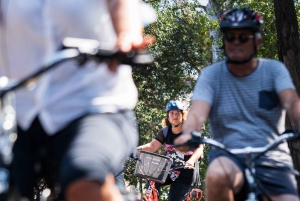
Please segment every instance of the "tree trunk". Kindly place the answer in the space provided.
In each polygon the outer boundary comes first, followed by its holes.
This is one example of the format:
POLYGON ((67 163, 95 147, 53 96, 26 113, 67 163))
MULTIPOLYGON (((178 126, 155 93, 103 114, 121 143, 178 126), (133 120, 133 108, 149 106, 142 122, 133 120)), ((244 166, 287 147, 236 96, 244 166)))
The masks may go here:
POLYGON ((278 49, 279 59, 284 62, 290 72, 298 93, 300 95, 300 79, 299 81, 300 73, 300 57, 299 50, 300 52, 299 40, 299 36, 297 18, 294 4, 294 0, 284 0, 286 1, 278 0, 274 0, 275 13, 276 21, 277 34, 278 38, 278 49))
MULTIPOLYGON (((298 94, 300 94, 300 45, 298 27, 297 18, 294 4, 294 0, 274 0, 275 16, 277 18, 275 19, 278 39, 278 50, 279 58, 287 67, 291 75, 296 88, 298 94)), ((289 141, 289 146, 296 170, 300 171, 300 150, 299 152, 300 144, 300 140, 289 141)), ((300 178, 297 177, 298 187, 298 191, 300 195, 300 178)), ((291 121, 287 118, 286 122, 287 126, 293 126, 291 121)))
MULTIPOLYGON (((217 8, 216 10, 216 5, 214 0, 210 0, 207 5, 206 8, 206 12, 209 13, 210 16, 212 20, 218 21, 220 17, 221 13, 220 14, 217 8)), ((221 50, 219 45, 215 43, 213 43, 212 48, 212 63, 213 63, 217 62, 222 55, 223 50, 221 50)), ((210 35, 213 40, 213 41, 217 41, 217 40, 219 36, 219 31, 217 30, 210 30, 210 35)))

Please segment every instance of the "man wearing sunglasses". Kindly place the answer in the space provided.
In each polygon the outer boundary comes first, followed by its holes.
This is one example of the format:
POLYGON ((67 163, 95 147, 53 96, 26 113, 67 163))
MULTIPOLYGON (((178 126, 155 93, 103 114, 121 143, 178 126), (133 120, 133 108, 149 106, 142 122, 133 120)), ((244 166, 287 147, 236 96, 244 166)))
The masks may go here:
MULTIPOLYGON (((258 13, 248 8, 235 8, 224 14, 220 22, 220 28, 223 35, 223 43, 225 54, 227 59, 207 67, 202 71, 197 81, 194 91, 191 108, 183 127, 183 135, 176 139, 175 144, 183 143, 191 138, 190 131, 200 131, 205 119, 209 118, 212 137, 227 147, 232 149, 248 147, 262 147, 278 137, 285 129, 285 111, 293 121, 300 129, 300 102, 291 78, 284 64, 276 60, 257 58, 255 56, 262 43, 262 37, 261 33, 263 21, 258 13)), ((256 177, 273 201, 299 201, 294 170, 287 143, 282 143, 271 151, 256 160, 256 177)), ((206 197, 208 201, 222 201, 245 200, 247 195, 246 177, 243 173, 244 167, 240 162, 223 152, 214 149, 209 153, 210 164, 207 170, 205 182, 206 197)), ((261 200, 267 200, 259 188, 258 195, 261 200)), ((186 151, 184 147, 180 150, 186 151)))

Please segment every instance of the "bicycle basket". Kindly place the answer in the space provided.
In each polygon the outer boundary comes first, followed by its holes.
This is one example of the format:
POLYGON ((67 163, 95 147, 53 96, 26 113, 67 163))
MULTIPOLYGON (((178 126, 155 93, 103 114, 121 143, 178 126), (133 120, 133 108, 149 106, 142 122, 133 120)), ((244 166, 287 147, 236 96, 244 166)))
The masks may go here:
POLYGON ((160 183, 164 183, 168 175, 170 168, 172 164, 172 159, 169 158, 165 156, 158 154, 149 152, 141 151, 140 156, 140 160, 142 161, 137 161, 136 166, 135 173, 134 171, 135 176, 136 176, 153 180, 160 183))

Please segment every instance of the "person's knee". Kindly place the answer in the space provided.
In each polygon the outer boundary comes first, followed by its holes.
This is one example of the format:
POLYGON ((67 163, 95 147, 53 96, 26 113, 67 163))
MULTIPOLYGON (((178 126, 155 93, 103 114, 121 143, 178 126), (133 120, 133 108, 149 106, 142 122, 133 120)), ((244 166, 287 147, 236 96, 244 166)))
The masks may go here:
POLYGON ((222 183, 225 183, 228 178, 228 176, 226 179, 226 174, 222 171, 221 171, 218 169, 213 169, 209 171, 207 171, 206 175, 205 180, 206 185, 210 185, 214 186, 219 185, 225 185, 222 183))
MULTIPOLYGON (((299 197, 295 195, 287 194, 283 194, 279 195, 270 195, 271 200, 274 201, 299 201, 299 197)), ((265 196, 261 196, 262 201, 268 201, 268 198, 265 196)))
POLYGON ((68 185, 66 189, 65 196, 67 200, 74 201, 83 201, 87 200, 92 201, 96 201, 100 200, 107 201, 118 200, 122 200, 121 195, 119 191, 115 185, 115 180, 114 176, 110 174, 106 176, 105 182, 103 184, 97 181, 93 180, 80 179, 75 181, 74 181, 68 185))
POLYGON ((240 170, 237 165, 236 165, 229 159, 224 157, 220 157, 220 158, 215 159, 209 166, 206 173, 206 183, 207 185, 218 186, 235 186, 239 186, 238 182, 240 184, 243 180, 243 174, 240 170))
POLYGON ((221 168, 216 166, 210 166, 206 173, 206 179, 205 177, 206 183, 211 184, 220 184, 225 182, 229 177, 228 173, 221 168))
POLYGON ((91 186, 95 185, 95 183, 94 181, 90 181, 81 179, 82 180, 78 180, 71 183, 66 187, 66 196, 67 198, 74 197, 81 197, 82 192, 87 188, 89 188, 89 190, 91 190, 91 186))

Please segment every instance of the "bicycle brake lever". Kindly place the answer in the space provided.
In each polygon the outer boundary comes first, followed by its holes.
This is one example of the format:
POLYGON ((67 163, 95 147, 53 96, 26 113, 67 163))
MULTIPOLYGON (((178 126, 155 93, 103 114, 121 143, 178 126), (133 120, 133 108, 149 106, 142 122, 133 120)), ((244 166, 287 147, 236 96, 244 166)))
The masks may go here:
POLYGON ((286 130, 281 134, 288 133, 300 133, 296 130, 298 129, 292 128, 286 128, 286 130))
POLYGON ((137 50, 133 50, 127 53, 123 53, 118 51, 113 51, 106 49, 101 49, 101 47, 100 42, 96 40, 77 38, 72 38, 68 37, 63 40, 62 45, 63 49, 70 48, 75 48, 80 52, 83 54, 88 55, 89 58, 93 58, 94 59, 98 62, 102 62, 106 60, 115 59, 119 61, 123 64, 134 65, 148 65, 153 64, 154 60, 154 58, 151 52, 145 50, 142 52, 137 50))
POLYGON ((188 147, 193 151, 198 148, 200 144, 203 144, 203 139, 201 137, 201 133, 194 131, 192 133, 191 131, 192 138, 189 140, 183 143, 174 145, 174 147, 188 147))
MULTIPOLYGON (((114 53, 111 55, 111 59, 115 59, 114 58, 120 61, 120 63, 124 64, 133 65, 148 65, 153 64, 154 60, 154 58, 151 52, 147 51, 141 52, 134 50, 133 50, 128 53, 125 53, 127 54, 118 51, 114 53)), ((96 57, 102 58, 102 55, 103 51, 99 49, 95 56, 96 57)))
POLYGON ((291 137, 289 137, 289 140, 300 138, 300 134, 298 130, 294 128, 288 128, 281 134, 292 133, 295 135, 291 137))
POLYGON ((134 153, 133 152, 130 156, 130 158, 131 158, 142 163, 141 159, 134 153))

